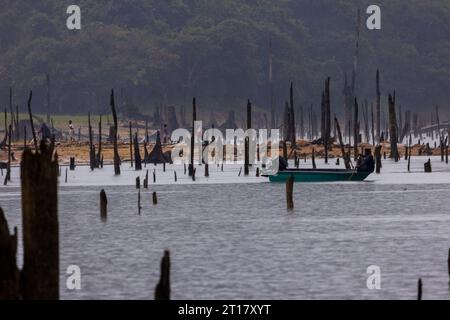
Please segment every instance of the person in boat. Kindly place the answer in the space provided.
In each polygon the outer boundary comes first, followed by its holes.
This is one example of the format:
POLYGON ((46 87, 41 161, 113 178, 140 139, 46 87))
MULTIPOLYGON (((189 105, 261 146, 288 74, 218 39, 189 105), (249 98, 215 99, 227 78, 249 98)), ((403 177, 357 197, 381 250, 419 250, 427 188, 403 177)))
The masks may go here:
POLYGON ((375 161, 371 151, 371 149, 365 149, 365 154, 361 158, 356 167, 358 173, 359 172, 370 172, 370 173, 374 172, 375 168, 375 161))
POLYGON ((287 160, 283 157, 280 156, 279 159, 279 166, 278 171, 284 171, 288 168, 288 164, 287 160))

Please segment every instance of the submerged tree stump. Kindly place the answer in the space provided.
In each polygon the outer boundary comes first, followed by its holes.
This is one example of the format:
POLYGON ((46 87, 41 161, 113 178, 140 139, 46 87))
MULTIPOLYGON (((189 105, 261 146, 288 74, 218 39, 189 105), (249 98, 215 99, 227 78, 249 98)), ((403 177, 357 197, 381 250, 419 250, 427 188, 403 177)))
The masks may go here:
POLYGON ((75 157, 70 157, 69 168, 70 171, 74 171, 76 166, 75 163, 75 157))
POLYGON ((24 299, 43 299, 48 300, 59 299, 59 232, 57 206, 57 160, 52 159, 52 150, 41 142, 40 152, 32 153, 29 149, 25 149, 22 159, 21 168, 22 209, 24 260, 23 269, 21 273, 22 295, 24 299))
POLYGON ((161 271, 159 283, 157 285, 155 291, 155 300, 170 300, 170 296, 171 292, 170 287, 170 251, 166 250, 163 257, 161 261, 161 265, 160 269, 161 271))
POLYGON ((286 192, 287 208, 288 210, 292 210, 294 208, 293 195, 294 177, 292 174, 288 180, 287 179, 286 186, 286 192))
POLYGON ((100 212, 101 218, 102 220, 106 220, 107 216, 107 198, 106 193, 103 188, 100 193, 100 212))
POLYGON ((428 160, 424 165, 424 171, 427 173, 431 173, 432 171, 431 161, 429 158, 428 160))
POLYGON ((376 173, 379 175, 382 167, 381 156, 381 151, 382 147, 379 143, 375 148, 375 157, 376 173))

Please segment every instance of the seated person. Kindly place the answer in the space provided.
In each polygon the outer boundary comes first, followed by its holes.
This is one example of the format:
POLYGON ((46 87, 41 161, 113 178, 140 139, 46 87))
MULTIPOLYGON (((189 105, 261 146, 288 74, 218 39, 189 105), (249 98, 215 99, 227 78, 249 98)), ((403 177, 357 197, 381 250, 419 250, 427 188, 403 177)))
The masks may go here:
POLYGON ((375 163, 373 155, 371 153, 371 149, 365 149, 365 153, 360 163, 358 163, 356 167, 358 173, 359 172, 370 172, 370 173, 374 172, 375 168, 375 163))

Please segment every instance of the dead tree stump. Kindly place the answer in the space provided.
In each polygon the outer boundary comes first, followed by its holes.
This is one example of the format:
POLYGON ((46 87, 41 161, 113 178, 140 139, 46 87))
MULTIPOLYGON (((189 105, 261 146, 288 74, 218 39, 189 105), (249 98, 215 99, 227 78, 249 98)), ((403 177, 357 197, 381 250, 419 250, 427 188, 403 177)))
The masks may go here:
POLYGON ((431 161, 429 158, 428 160, 424 165, 424 171, 427 173, 431 173, 432 171, 431 161))
POLYGON ((29 149, 25 150, 22 158, 21 167, 22 209, 24 260, 23 269, 21 273, 22 291, 23 298, 27 300, 43 299, 48 300, 59 299, 59 233, 57 205, 57 160, 52 159, 52 151, 42 142, 39 153, 32 153, 29 149))
POLYGON ((100 193, 100 212, 101 218, 102 220, 106 220, 107 216, 107 197, 105 192, 103 188, 100 193))
POLYGON ((170 251, 166 250, 163 257, 161 261, 161 268, 160 266, 161 271, 159 283, 157 285, 155 291, 155 300, 170 300, 170 251))
POLYGON ((136 189, 140 189, 140 177, 138 177, 140 176, 136 177, 136 189))
POLYGON ((288 180, 287 179, 286 186, 286 192, 287 208, 288 210, 292 210, 294 208, 293 195, 294 176, 292 174, 288 180))
POLYGON ((115 175, 120 175, 120 158, 118 150, 117 140, 118 128, 117 114, 116 113, 114 97, 114 90, 112 90, 111 93, 110 100, 110 104, 113 116, 114 124, 113 134, 112 136, 113 140, 114 154, 114 167, 115 175))
POLYGON ((142 170, 142 159, 140 154, 140 150, 138 138, 137 133, 135 133, 134 138, 134 151, 135 169, 137 171, 142 170))
POLYGON ((379 143, 375 148, 375 157, 376 173, 379 174, 381 170, 382 166, 381 157, 381 151, 382 147, 379 143))
POLYGON ((69 166, 70 171, 74 171, 76 166, 75 163, 75 157, 70 157, 70 161, 69 166))

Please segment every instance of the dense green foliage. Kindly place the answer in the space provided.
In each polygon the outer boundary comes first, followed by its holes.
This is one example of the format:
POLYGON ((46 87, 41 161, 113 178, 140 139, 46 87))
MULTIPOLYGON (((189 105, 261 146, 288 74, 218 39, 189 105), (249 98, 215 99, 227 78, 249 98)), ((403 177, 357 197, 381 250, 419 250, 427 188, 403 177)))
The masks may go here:
POLYGON ((108 92, 111 87, 124 88, 128 99, 146 113, 157 103, 190 105, 191 96, 197 96, 201 107, 220 109, 243 107, 247 98, 252 99, 260 108, 269 109, 268 64, 268 42, 272 38, 274 59, 273 66, 275 100, 280 109, 288 95, 289 81, 295 81, 296 102, 319 105, 324 78, 329 75, 332 79, 332 109, 341 110, 343 102, 342 93, 344 71, 351 74, 355 35, 356 9, 363 9, 363 24, 357 90, 358 97, 372 101, 375 94, 375 72, 377 67, 381 69, 383 94, 395 89, 404 108, 424 110, 436 104, 446 108, 450 97, 450 3, 446 0, 377 0, 382 9, 382 31, 370 31, 365 28, 366 10, 371 1, 331 0, 90 0, 67 1, 3 0, 0 15, 0 104, 6 104, 9 86, 14 86, 16 102, 24 106, 27 89, 35 89, 35 104, 37 111, 43 111, 45 103, 45 73, 51 74, 53 105, 60 112, 102 112, 108 109, 108 92), (66 29, 67 5, 77 3, 82 9, 82 31, 70 31, 66 29))

